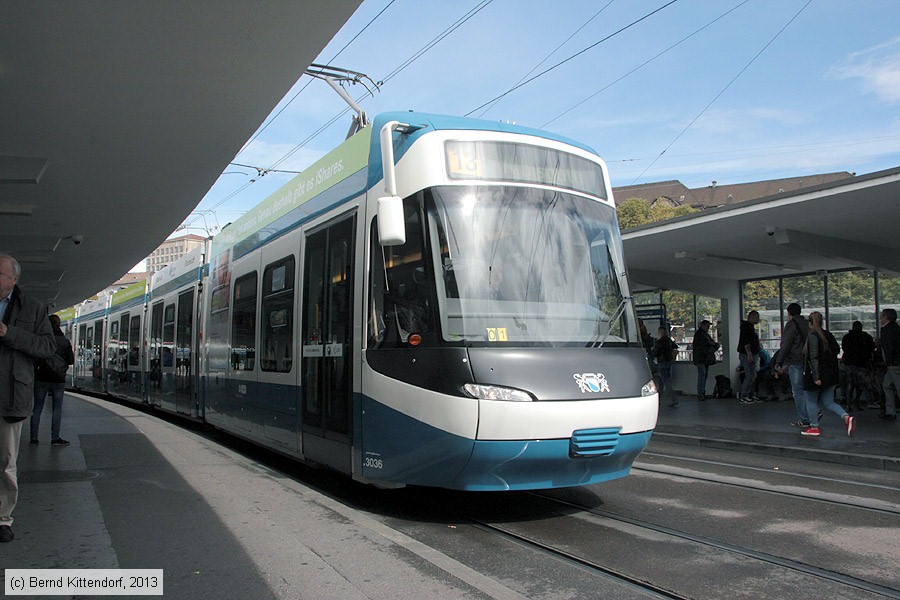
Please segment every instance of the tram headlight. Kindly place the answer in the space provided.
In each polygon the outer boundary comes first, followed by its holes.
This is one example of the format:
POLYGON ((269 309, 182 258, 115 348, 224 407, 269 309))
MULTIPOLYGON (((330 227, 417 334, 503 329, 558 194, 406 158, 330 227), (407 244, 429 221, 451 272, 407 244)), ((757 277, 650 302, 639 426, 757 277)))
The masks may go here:
POLYGON ((533 397, 527 392, 516 389, 490 385, 484 385, 468 383, 464 385, 464 390, 471 396, 478 399, 520 402, 529 402, 533 401, 533 397))
POLYGON ((656 394, 658 391, 655 383, 652 379, 641 387, 641 396, 650 396, 656 394))

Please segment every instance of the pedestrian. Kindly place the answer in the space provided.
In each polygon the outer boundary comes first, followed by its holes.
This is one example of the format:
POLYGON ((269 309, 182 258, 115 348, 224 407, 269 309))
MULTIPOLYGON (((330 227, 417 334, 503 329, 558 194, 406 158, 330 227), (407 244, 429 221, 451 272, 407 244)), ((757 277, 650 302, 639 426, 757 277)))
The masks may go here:
POLYGON ((746 320, 741 321, 738 345, 737 350, 739 354, 740 365, 743 371, 744 377, 739 395, 740 403, 751 404, 756 401, 756 394, 754 388, 757 370, 757 360, 760 347, 760 341, 755 327, 760 321, 759 313, 754 310, 749 312, 746 320))
POLYGON ((659 391, 660 399, 664 397, 667 391, 671 398, 670 408, 679 405, 671 384, 671 372, 672 366, 677 357, 677 350, 678 346, 669 336, 668 327, 658 327, 658 338, 655 343, 654 348, 654 356, 656 360, 658 373, 660 381, 660 387, 659 391))
POLYGON ((804 349, 809 332, 809 322, 801 316, 801 306, 796 303, 790 303, 787 308, 789 319, 782 332, 781 345, 775 359, 775 375, 779 377, 784 374, 785 366, 787 369, 797 416, 797 420, 791 422, 791 426, 807 429, 810 422, 807 412, 807 405, 803 374, 805 357, 804 349))
POLYGON ((854 403, 858 411, 862 409, 862 399, 863 393, 869 394, 866 382, 871 379, 871 370, 872 356, 875 349, 873 337, 863 330, 862 323, 857 320, 852 323, 851 330, 842 338, 841 347, 843 351, 842 360, 847 376, 847 392, 844 396, 848 409, 851 409, 854 403))
POLYGON ((810 417, 810 426, 800 432, 806 436, 819 436, 819 402, 821 401, 823 408, 831 411, 840 416, 846 427, 848 436, 853 434, 856 420, 846 412, 841 406, 834 402, 834 394, 836 386, 839 381, 838 344, 833 335, 824 328, 822 314, 816 310, 809 314, 810 331, 805 349, 807 364, 806 378, 807 412, 810 417))
POLYGON ((756 398, 756 403, 763 402, 770 399, 774 402, 778 400, 775 388, 775 382, 772 359, 766 348, 760 348, 759 355, 759 364, 754 389, 758 394, 760 389, 764 386, 766 393, 765 399, 757 395, 756 398))
POLYGON ((881 330, 880 341, 886 367, 886 371, 882 386, 885 397, 885 404, 884 413, 880 418, 890 421, 896 421, 896 396, 900 396, 900 326, 897 322, 897 311, 892 308, 884 308, 880 316, 881 330))
POLYGON ((9 254, 0 254, 0 418, 0 499, 0 544, 14 540, 12 513, 18 498, 17 461, 20 438, 24 420, 31 414, 33 402, 34 359, 48 357, 55 352, 56 344, 45 307, 35 299, 25 295, 17 285, 21 274, 19 263, 9 254))
POLYGON ((39 442, 38 435, 41 416, 47 394, 51 394, 52 404, 51 445, 60 446, 70 444, 60 434, 61 421, 66 377, 68 366, 74 364, 74 355, 71 344, 62 331, 60 325, 60 319, 58 315, 52 314, 49 318, 56 342, 56 353, 49 358, 37 360, 35 370, 34 403, 30 424, 30 444, 36 446, 39 442))
POLYGON ((719 348, 719 343, 714 341, 708 332, 712 323, 708 320, 702 320, 694 335, 692 343, 693 363, 697 369, 697 397, 699 401, 706 401, 706 388, 709 366, 716 364, 716 352, 719 348))
POLYGON ((641 339, 641 343, 647 354, 648 359, 652 365, 653 359, 653 354, 655 343, 652 337, 649 333, 643 320, 638 320, 641 339))

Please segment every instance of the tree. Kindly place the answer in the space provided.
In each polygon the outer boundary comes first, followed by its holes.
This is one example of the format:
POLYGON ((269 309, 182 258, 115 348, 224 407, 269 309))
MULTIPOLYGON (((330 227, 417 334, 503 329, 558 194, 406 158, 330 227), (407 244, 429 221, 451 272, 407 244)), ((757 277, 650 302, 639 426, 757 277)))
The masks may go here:
POLYGON ((641 198, 634 198, 629 198, 618 204, 617 209, 618 220, 620 229, 626 229, 652 222, 649 205, 641 198))
POLYGON ((698 211, 689 205, 684 204, 674 207, 664 203, 658 203, 650 208, 651 218, 651 222, 655 222, 683 216, 694 213, 698 211))
POLYGON ((745 311, 755 310, 759 311, 774 310, 779 310, 779 301, 778 278, 774 279, 759 280, 746 282, 743 287, 743 304, 745 311))
POLYGON ((695 213, 697 210, 686 204, 674 207, 665 202, 658 202, 651 207, 644 198, 632 197, 618 203, 617 214, 620 229, 627 229, 646 224, 695 213))

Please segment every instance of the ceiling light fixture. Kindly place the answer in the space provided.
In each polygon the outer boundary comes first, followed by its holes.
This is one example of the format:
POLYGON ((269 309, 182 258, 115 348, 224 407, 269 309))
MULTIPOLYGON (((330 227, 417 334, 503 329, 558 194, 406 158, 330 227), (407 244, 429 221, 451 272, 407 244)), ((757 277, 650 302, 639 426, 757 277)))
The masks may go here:
POLYGON ((788 264, 770 262, 753 259, 712 254, 687 251, 676 251, 673 256, 677 259, 687 259, 696 261, 700 261, 710 259, 728 262, 768 267, 793 272, 798 272, 802 270, 801 266, 788 264))
POLYGON ((20 204, 0 203, 0 216, 32 216, 33 214, 34 205, 26 204, 20 204))
POLYGON ((49 159, 38 157, 4 156, 0 156, 0 183, 7 184, 37 184, 45 172, 49 164, 49 159))

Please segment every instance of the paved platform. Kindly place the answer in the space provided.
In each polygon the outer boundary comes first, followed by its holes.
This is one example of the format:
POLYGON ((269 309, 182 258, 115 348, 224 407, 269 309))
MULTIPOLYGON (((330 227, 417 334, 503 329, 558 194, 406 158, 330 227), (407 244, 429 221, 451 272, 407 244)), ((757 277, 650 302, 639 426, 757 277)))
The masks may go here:
MULTIPOLYGON (((73 443, 66 447, 49 445, 49 413, 42 421, 41 445, 29 446, 27 433, 23 436, 19 462, 20 500, 14 515, 16 540, 0 546, 0 577, 7 568, 164 569, 165 598, 234 598, 363 599, 478 598, 518 599, 522 596, 507 587, 345 505, 191 431, 134 409, 74 394, 66 394, 62 435, 73 443)), ((900 423, 880 421, 875 410, 858 413, 858 431, 851 439, 835 414, 822 417, 822 438, 806 438, 788 424, 795 418, 792 401, 742 405, 735 399, 699 401, 682 395, 678 408, 662 407, 653 440, 773 454, 900 471, 900 423)))
POLYGON ((23 436, 19 462, 20 497, 14 516, 15 540, 0 545, 0 577, 8 569, 163 569, 165 598, 199 600, 228 598, 329 599, 522 599, 518 593, 355 510, 193 432, 131 408, 66 393, 62 433, 71 446, 50 446, 49 415, 42 419, 41 445, 29 446, 27 434, 23 436))
POLYGON ((736 398, 697 400, 695 396, 687 396, 678 394, 679 406, 672 408, 663 403, 660 408, 657 428, 653 436, 653 440, 784 456, 867 467, 900 471, 900 421, 888 422, 878 418, 879 410, 873 409, 851 412, 856 420, 856 429, 852 437, 848 437, 842 420, 834 413, 826 412, 820 419, 821 437, 808 437, 800 434, 800 430, 789 424, 798 418, 793 400, 788 401, 741 404, 736 398))

